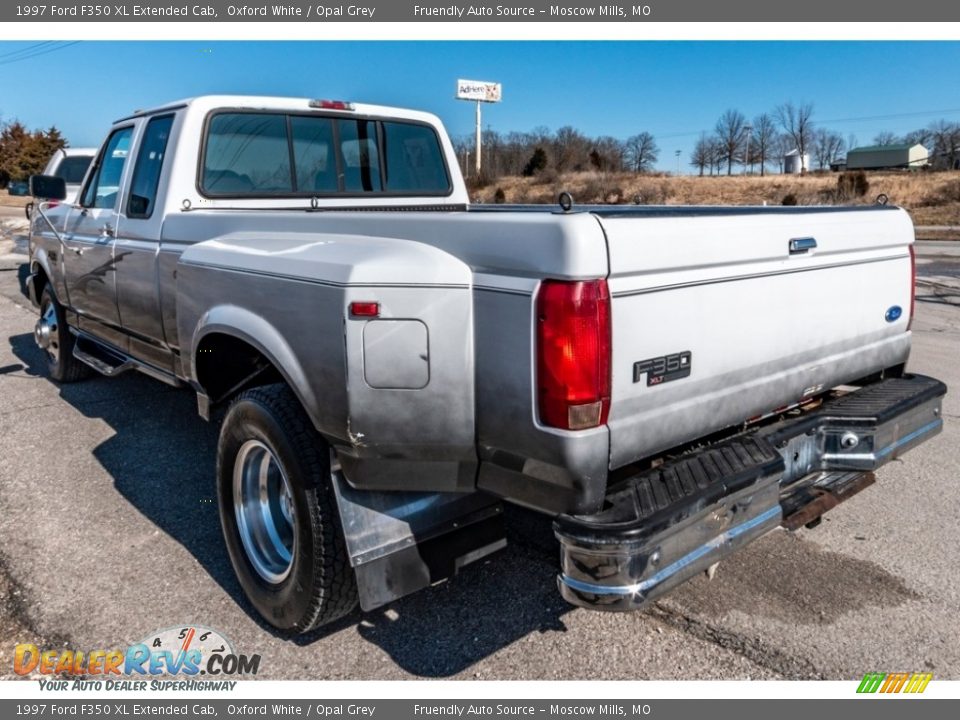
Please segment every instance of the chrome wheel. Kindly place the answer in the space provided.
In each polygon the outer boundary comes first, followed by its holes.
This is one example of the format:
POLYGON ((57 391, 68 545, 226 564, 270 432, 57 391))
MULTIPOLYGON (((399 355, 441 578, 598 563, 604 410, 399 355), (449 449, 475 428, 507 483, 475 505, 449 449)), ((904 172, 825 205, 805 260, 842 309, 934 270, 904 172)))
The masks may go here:
POLYGON ((233 500, 235 516, 240 538, 246 554, 257 574, 268 583, 275 584, 282 582, 290 573, 296 546, 296 518, 292 491, 287 477, 270 449, 262 441, 250 439, 243 443, 236 457, 233 472, 233 500))
POLYGON ((41 316, 36 324, 34 334, 37 345, 47 353, 54 363, 58 362, 60 353, 59 340, 59 331, 57 314, 55 304, 48 299, 41 308, 41 316))

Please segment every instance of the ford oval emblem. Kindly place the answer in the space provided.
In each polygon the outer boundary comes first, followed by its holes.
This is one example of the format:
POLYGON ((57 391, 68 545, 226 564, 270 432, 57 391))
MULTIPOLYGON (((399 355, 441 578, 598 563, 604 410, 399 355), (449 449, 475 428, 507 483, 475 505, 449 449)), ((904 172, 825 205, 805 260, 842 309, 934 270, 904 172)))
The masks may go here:
POLYGON ((885 320, 890 323, 894 322, 900 318, 902 314, 902 308, 896 305, 891 307, 886 311, 885 316, 885 320))

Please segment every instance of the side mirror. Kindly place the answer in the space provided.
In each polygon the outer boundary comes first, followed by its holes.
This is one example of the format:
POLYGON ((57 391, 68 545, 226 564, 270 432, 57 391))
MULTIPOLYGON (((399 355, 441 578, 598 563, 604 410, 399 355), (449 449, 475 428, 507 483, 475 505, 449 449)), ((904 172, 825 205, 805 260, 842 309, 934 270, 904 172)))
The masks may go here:
POLYGON ((29 184, 30 194, 34 197, 49 200, 63 201, 66 197, 66 184, 64 179, 56 176, 40 175, 34 175, 29 178, 29 184))

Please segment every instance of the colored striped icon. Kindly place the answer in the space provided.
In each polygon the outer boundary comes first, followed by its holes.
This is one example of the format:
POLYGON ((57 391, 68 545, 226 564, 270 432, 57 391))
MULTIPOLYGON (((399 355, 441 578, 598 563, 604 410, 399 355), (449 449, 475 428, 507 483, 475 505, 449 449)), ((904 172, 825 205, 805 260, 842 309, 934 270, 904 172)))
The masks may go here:
POLYGON ((932 673, 866 673, 858 688, 856 693, 909 693, 914 694, 923 693, 932 678, 932 673))

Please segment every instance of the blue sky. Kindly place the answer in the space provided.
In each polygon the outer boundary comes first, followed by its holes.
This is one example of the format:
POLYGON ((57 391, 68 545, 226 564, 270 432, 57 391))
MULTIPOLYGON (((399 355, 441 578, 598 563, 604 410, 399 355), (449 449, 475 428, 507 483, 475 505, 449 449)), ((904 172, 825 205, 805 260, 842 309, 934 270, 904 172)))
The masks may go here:
POLYGON ((111 121, 135 109, 201 93, 250 93, 334 98, 426 109, 439 115, 452 135, 470 134, 474 126, 473 104, 453 99, 456 78, 501 81, 504 100, 500 105, 484 107, 484 125, 502 131, 571 125, 590 135, 612 135, 621 139, 641 131, 653 132, 661 149, 660 168, 676 169, 674 150, 682 150, 682 172, 689 172, 689 153, 700 132, 711 130, 720 113, 734 107, 751 117, 787 100, 813 102, 815 121, 867 145, 879 131, 904 132, 941 118, 960 122, 960 97, 954 77, 960 62, 960 42, 650 42, 345 42, 313 41, 267 42, 83 42, 20 61, 37 42, 0 42, 0 120, 19 119, 30 127, 58 126, 73 146, 98 145, 111 121))

